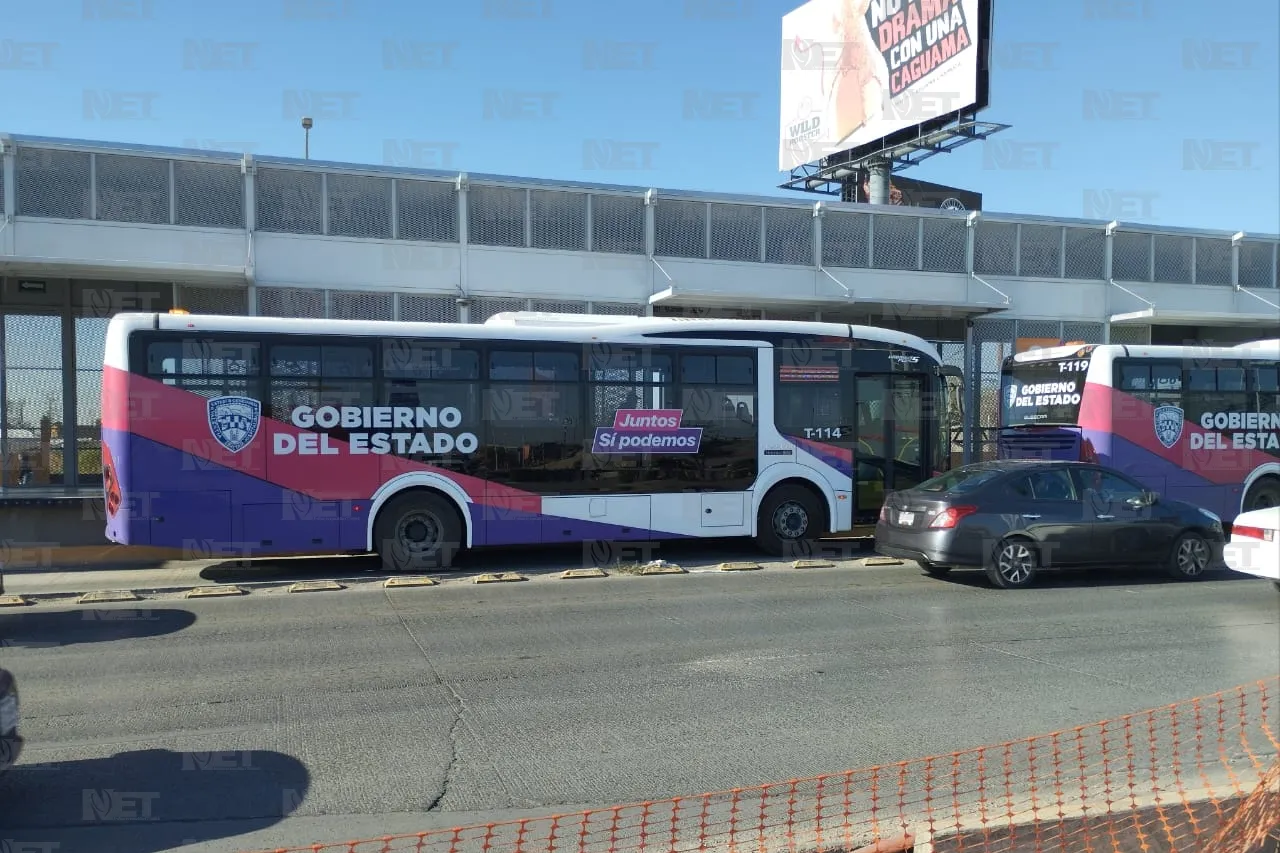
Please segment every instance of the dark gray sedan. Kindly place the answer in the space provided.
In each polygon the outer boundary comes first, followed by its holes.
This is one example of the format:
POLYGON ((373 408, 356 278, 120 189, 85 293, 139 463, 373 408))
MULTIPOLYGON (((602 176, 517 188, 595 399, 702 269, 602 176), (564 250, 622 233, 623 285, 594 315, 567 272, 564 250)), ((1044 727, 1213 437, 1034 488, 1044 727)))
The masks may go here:
POLYGON ((1067 461, 1005 460, 967 465, 903 491, 888 494, 875 531, 877 554, 916 561, 931 574, 942 575, 956 567, 984 569, 993 584, 1002 588, 1027 587, 1043 569, 1154 565, 1166 569, 1175 579, 1197 579, 1220 561, 1225 538, 1221 521, 1215 514, 1186 503, 1164 499, 1117 471, 1093 464, 1067 461))
POLYGON ((0 775, 9 769, 20 757, 24 741, 19 732, 20 722, 19 696, 15 677, 8 670, 0 669, 0 775))

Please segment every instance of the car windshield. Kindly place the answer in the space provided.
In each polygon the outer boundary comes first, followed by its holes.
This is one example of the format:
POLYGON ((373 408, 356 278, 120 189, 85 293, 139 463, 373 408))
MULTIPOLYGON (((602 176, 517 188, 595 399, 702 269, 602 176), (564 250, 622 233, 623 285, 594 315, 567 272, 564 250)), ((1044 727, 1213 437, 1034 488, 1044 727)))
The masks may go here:
POLYGON ((970 467, 955 470, 931 479, 917 486, 915 490, 938 493, 949 493, 971 491, 989 482, 997 477, 1002 473, 1001 469, 984 467, 970 467))

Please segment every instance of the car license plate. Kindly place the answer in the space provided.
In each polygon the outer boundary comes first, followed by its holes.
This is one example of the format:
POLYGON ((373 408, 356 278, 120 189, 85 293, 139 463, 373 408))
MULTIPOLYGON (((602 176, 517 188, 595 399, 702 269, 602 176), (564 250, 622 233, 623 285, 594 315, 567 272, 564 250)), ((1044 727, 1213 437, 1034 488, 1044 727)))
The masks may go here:
POLYGON ((909 526, 914 523, 915 513, 911 512, 900 512, 898 515, 898 521, 900 525, 909 526))
POLYGON ((14 696, 9 695, 0 700, 0 733, 7 733, 17 729, 19 722, 19 712, 17 700, 14 696))

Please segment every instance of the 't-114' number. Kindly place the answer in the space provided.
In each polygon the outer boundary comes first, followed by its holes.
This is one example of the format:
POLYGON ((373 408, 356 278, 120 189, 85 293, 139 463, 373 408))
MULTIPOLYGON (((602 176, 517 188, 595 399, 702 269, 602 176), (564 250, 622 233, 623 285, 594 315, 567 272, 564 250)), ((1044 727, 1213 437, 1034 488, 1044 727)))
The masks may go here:
POLYGON ((844 437, 844 430, 840 427, 823 427, 821 428, 804 428, 805 437, 809 439, 819 439, 823 438, 830 439, 840 439, 844 437))

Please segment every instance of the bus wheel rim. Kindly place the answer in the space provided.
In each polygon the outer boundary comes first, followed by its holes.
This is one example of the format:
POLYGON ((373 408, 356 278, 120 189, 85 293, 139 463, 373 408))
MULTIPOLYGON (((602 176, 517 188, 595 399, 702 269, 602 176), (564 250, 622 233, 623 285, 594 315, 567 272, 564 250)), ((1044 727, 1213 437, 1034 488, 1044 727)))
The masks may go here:
POLYGON ((441 534, 441 526, 439 520, 432 512, 418 511, 404 515, 397 526, 397 539, 412 553, 423 553, 435 550, 439 545, 441 534))
POLYGON ((775 533, 784 539, 797 539, 804 535, 809 525, 808 513, 800 504, 793 502, 786 502, 774 512, 773 524, 775 533))

